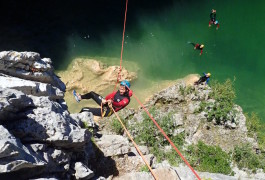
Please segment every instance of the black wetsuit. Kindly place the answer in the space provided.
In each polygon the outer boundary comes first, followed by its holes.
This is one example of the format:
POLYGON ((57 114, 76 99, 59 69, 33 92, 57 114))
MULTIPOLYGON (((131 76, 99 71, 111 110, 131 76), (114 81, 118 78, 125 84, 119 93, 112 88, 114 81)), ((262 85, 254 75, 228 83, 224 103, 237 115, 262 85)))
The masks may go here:
POLYGON ((211 12, 210 17, 211 21, 214 22, 216 21, 216 13, 211 12))
POLYGON ((206 81, 206 83, 207 85, 210 79, 210 77, 208 77, 205 75, 203 76, 201 76, 199 80, 195 82, 196 85, 200 84, 206 81))

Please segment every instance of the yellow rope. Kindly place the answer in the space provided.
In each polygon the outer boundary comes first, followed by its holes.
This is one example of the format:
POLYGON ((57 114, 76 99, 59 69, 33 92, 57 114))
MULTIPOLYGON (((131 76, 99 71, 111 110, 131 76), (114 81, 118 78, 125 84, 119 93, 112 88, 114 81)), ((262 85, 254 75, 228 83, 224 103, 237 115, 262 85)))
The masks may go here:
POLYGON ((114 110, 112 106, 110 106, 118 119, 123 127, 123 128, 132 142, 138 152, 147 166, 153 176, 155 180, 159 180, 158 179, 152 170, 150 166, 139 149, 137 145, 134 141, 130 134, 127 130, 125 126, 122 122, 118 115, 117 114, 114 110))

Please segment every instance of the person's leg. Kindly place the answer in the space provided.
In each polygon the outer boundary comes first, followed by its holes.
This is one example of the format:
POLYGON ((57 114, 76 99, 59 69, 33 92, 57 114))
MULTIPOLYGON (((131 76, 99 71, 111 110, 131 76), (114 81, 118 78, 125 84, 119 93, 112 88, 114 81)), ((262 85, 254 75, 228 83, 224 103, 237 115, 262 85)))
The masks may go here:
POLYGON ((105 99, 103 97, 92 91, 86 94, 82 95, 81 94, 81 99, 91 99, 91 98, 99 105, 101 105, 102 99, 105 99))
POLYGON ((186 42, 189 44, 193 45, 195 48, 196 44, 191 42, 190 42, 186 42))
POLYGON ((95 116, 101 116, 101 108, 95 108, 85 107, 81 109, 80 113, 85 112, 90 112, 95 116))
POLYGON ((197 84, 199 84, 203 82, 203 78, 201 76, 200 78, 197 82, 197 84))
POLYGON ((85 112, 90 112, 95 116, 100 116, 104 115, 102 116, 107 117, 111 115, 112 115, 112 113, 111 109, 105 106, 104 106, 101 111, 101 108, 95 108, 85 107, 81 109, 80 113, 85 112))

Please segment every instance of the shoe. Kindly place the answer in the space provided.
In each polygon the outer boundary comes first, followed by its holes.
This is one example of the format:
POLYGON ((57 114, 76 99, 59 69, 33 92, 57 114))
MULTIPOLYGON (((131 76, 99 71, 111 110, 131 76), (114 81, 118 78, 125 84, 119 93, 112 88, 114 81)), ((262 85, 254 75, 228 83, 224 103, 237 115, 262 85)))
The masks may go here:
POLYGON ((79 96, 79 94, 78 96, 75 90, 73 90, 73 94, 76 101, 79 103, 81 100, 79 96))

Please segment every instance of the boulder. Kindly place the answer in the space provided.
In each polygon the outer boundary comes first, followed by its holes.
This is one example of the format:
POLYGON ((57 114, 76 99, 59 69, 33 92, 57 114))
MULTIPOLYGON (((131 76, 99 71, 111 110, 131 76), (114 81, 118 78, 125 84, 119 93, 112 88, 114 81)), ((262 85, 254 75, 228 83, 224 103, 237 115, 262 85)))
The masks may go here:
POLYGON ((104 156, 114 156, 126 154, 129 152, 130 152, 130 146, 128 140, 122 136, 116 135, 103 135, 101 138, 96 140, 96 143, 98 147, 104 154, 104 156))
POLYGON ((55 75, 53 71, 53 67, 51 65, 51 61, 49 58, 45 58, 41 59, 39 54, 34 52, 25 52, 7 51, 3 51, 1 52, 0 53, 0 72, 9 75, 23 79, 41 82, 43 83, 47 83, 58 88, 62 91, 64 92, 66 88, 63 82, 55 75))
MULTIPOLYGON (((147 146, 140 146, 138 147, 143 155, 145 155, 149 154, 149 150, 147 146)), ((138 152, 134 146, 132 147, 131 148, 131 153, 132 153, 137 156, 140 156, 138 152)))
POLYGON ((0 89, 0 123, 3 123, 8 121, 17 120, 25 117, 26 115, 27 114, 23 112, 30 108, 34 107, 34 105, 32 99, 23 93, 19 91, 11 89, 3 89, 1 86, 0 89))
POLYGON ((41 96, 47 96, 51 99, 62 99, 64 96, 64 92, 62 91, 58 88, 46 83, 42 83, 34 81, 26 80, 14 77, 6 76, 4 76, 0 74, 0 79, 1 83, 0 87, 6 89, 6 88, 19 90, 20 91, 28 95, 41 96))
MULTIPOLYGON (((38 170, 46 165, 46 162, 42 161, 39 157, 35 156, 33 152, 23 145, 20 140, 16 138, 5 128, 1 125, 0 126, 0 176, 4 173, 9 173, 18 171, 22 170, 26 168, 30 171, 28 172, 32 172, 35 170, 33 169, 38 170)), ((35 173, 38 174, 38 172, 35 173)))
POLYGON ((74 166, 75 172, 75 178, 78 179, 84 180, 85 179, 90 179, 94 176, 94 172, 90 170, 87 166, 80 162, 76 162, 74 166))

